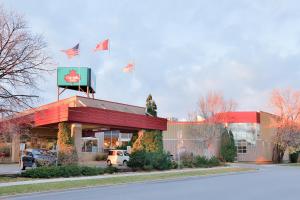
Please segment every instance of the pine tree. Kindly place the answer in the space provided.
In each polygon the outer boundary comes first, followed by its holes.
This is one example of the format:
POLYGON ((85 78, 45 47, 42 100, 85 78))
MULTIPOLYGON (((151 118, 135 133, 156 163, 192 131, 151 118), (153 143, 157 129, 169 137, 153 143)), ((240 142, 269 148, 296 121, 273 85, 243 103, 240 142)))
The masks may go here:
POLYGON ((221 146, 220 151, 221 157, 224 161, 229 162, 233 162, 235 159, 237 152, 236 153, 236 148, 233 135, 231 130, 229 131, 225 128, 221 136, 221 146))
POLYGON ((152 116, 157 117, 157 106, 154 100, 153 99, 151 94, 149 94, 148 98, 147 96, 146 105, 146 113, 152 116))

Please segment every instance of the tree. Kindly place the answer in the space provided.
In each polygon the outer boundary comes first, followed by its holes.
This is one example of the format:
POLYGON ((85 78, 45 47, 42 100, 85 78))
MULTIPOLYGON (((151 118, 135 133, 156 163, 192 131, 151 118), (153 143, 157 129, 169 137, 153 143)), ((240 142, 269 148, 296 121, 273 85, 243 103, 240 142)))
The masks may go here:
POLYGON ((146 113, 154 117, 157 117, 157 106, 154 100, 153 99, 151 94, 149 94, 148 98, 147 96, 146 105, 146 113))
MULTIPOLYGON (((222 134, 222 130, 224 129, 224 124, 222 123, 226 122, 226 114, 223 113, 232 111, 236 109, 237 105, 232 99, 228 100, 226 100, 221 92, 211 91, 206 94, 206 95, 199 98, 197 111, 204 119, 205 125, 204 123, 202 127, 203 131, 203 143, 206 144, 210 144, 212 140, 213 141, 218 140, 218 143, 220 142, 222 134)), ((218 145, 218 147, 213 148, 217 151, 220 146, 218 145)), ((209 148, 209 146, 206 147, 209 148)))
POLYGON ((10 114, 17 111, 21 108, 25 108, 29 107, 32 100, 38 97, 34 92, 27 92, 31 89, 34 89, 36 85, 36 79, 40 76, 42 71, 47 71, 47 67, 50 59, 45 53, 46 44, 41 36, 31 33, 27 26, 26 22, 21 15, 19 15, 13 12, 8 12, 2 7, 0 7, 0 114, 10 114))
POLYGON ((232 111, 236 109, 237 105, 232 99, 228 100, 225 100, 222 93, 221 92, 211 91, 209 92, 208 92, 206 96, 202 96, 199 98, 198 107, 198 111, 201 116, 205 119, 210 121, 214 119, 216 119, 212 117, 219 113, 227 112, 232 111))
POLYGON ((220 154, 222 159, 227 162, 232 162, 234 161, 237 154, 237 152, 235 144, 233 135, 230 129, 230 131, 229 131, 225 128, 221 136, 221 143, 220 154))
POLYGON ((293 153, 300 149, 300 91, 290 88, 285 89, 277 89, 273 90, 271 95, 270 102, 274 110, 274 112, 278 117, 274 118, 272 122, 271 127, 275 129, 274 141, 273 154, 272 158, 274 163, 278 163, 282 162, 283 157, 286 150, 290 153, 293 153))

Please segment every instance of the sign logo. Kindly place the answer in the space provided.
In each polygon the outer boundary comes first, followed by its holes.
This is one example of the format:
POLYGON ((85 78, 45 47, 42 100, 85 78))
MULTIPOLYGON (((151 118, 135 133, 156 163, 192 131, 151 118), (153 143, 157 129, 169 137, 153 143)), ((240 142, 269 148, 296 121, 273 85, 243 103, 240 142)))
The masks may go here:
POLYGON ((76 70, 72 70, 69 72, 70 73, 64 76, 64 80, 69 83, 77 83, 79 82, 81 78, 79 74, 77 74, 76 70))

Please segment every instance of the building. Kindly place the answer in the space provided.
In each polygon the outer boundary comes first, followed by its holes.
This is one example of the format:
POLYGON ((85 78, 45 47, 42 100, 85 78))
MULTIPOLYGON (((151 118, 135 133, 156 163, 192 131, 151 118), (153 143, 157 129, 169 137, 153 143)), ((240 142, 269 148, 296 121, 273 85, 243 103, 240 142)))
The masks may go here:
MULTIPOLYGON (((273 120, 276 116, 269 113, 264 112, 229 112, 217 114, 214 118, 214 122, 225 127, 233 132, 234 137, 237 150, 237 161, 254 162, 271 162, 272 158, 273 144, 272 140, 275 132, 271 125, 273 120)), ((212 155, 218 156, 219 154, 220 138, 221 130, 218 126, 213 129, 205 122, 180 122, 168 121, 167 127, 167 131, 164 131, 163 136, 164 146, 166 150, 175 155, 179 152, 184 152, 193 153, 199 155, 211 156, 212 155)))
POLYGON ((27 132, 22 131, 12 133, 5 145, 10 151, 9 159, 14 162, 18 162, 20 154, 20 144, 26 144, 26 148, 40 148, 55 149, 58 129, 58 123, 63 122, 67 122, 71 124, 71 133, 74 137, 76 151, 81 162, 93 160, 96 154, 105 152, 109 149, 115 148, 118 146, 126 145, 130 140, 133 133, 145 130, 160 130, 162 131, 167 129, 167 119, 148 116, 145 113, 145 107, 141 107, 108 101, 76 96, 25 111, 9 119, 0 122, 2 128, 8 124, 31 125, 27 132))

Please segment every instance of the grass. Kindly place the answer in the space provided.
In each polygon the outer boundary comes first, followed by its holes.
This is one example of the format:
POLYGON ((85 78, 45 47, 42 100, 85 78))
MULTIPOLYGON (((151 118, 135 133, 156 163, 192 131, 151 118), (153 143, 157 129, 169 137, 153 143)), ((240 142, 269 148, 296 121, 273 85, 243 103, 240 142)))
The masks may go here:
POLYGON ((290 163, 286 165, 291 166, 300 167, 300 163, 290 163))
POLYGON ((17 177, 0 176, 0 183, 12 182, 23 181, 32 180, 31 178, 17 177))
POLYGON ((13 186, 0 187, 0 196, 9 195, 14 195, 19 194, 36 192, 55 191, 73 188, 79 188, 97 186, 113 185, 117 184, 134 183, 139 182, 161 180, 174 179, 178 179, 186 177, 203 176, 221 174, 239 172, 253 171, 255 169, 243 168, 220 168, 222 169, 199 170, 183 172, 171 172, 159 174, 139 175, 133 176, 113 177, 100 179, 80 180, 68 181, 48 183, 23 185, 13 186))

